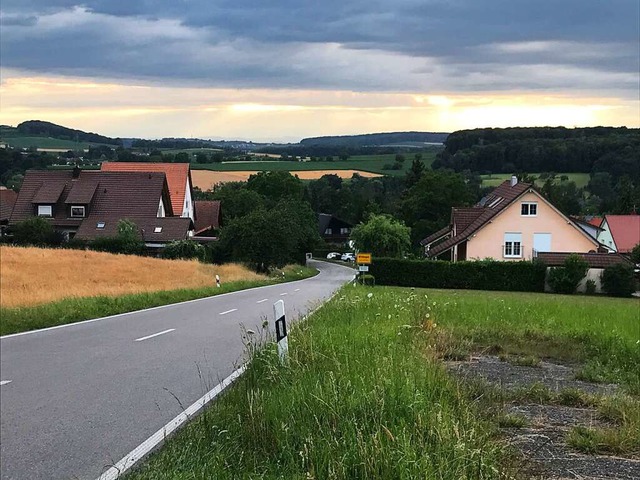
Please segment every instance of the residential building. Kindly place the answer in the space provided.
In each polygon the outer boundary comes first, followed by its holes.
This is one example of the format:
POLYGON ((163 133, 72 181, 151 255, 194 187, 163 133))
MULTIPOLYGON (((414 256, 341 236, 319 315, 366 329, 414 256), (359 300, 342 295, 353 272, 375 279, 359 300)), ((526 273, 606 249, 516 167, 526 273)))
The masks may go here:
POLYGON ((328 243, 333 243, 335 244, 344 243, 348 241, 353 226, 349 223, 339 219, 331 214, 320 213, 318 215, 319 235, 328 243))
POLYGON ((17 198, 17 194, 15 191, 8 189, 4 186, 0 186, 0 236, 2 236, 7 226, 17 198))
POLYGON ((635 214, 633 215, 606 215, 603 219, 601 225, 601 231, 598 236, 598 241, 612 251, 620 253, 630 253, 634 246, 640 243, 640 215, 635 214))
POLYGON ((160 172, 165 174, 166 176, 174 216, 189 217, 195 224, 196 216, 195 209, 193 203, 193 192, 192 187, 193 183, 191 177, 189 163, 164 163, 142 162, 102 162, 101 171, 118 172, 160 172))
POLYGON ((593 238, 597 240, 599 235, 603 230, 600 226, 601 221, 599 222, 591 220, 582 219, 580 218, 570 217, 573 222, 581 228, 588 234, 593 238))
POLYGON ((539 193, 532 184, 518 182, 515 176, 510 180, 505 181, 473 207, 452 209, 451 224, 421 241, 426 256, 430 258, 445 258, 455 261, 483 259, 488 258, 507 261, 530 259, 535 257, 540 252, 597 252, 599 243, 556 208, 539 193))
POLYGON ((196 200, 194 204, 196 219, 194 235, 205 237, 214 237, 216 236, 221 225, 221 214, 220 201, 206 201, 196 200))

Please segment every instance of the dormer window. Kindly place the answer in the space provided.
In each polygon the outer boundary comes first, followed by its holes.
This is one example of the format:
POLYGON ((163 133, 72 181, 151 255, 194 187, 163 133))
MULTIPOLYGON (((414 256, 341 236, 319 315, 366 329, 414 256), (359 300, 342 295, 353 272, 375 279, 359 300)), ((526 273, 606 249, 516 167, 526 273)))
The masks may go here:
POLYGON ((38 216, 45 217, 52 217, 52 206, 50 205, 38 205, 37 210, 37 212, 38 216))
POLYGON ((70 211, 72 219, 73 218, 84 218, 85 216, 85 206, 71 206, 70 211))
POLYGON ((521 205, 521 216, 537 216, 537 203, 533 202, 523 202, 521 205))

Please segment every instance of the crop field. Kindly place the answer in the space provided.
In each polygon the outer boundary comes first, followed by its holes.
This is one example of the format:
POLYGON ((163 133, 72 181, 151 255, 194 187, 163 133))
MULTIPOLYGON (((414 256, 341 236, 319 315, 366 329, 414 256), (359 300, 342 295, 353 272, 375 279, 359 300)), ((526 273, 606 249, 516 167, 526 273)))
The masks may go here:
POLYGON ((104 296, 114 297, 126 294, 205 287, 215 285, 215 274, 219 274, 224 283, 244 280, 259 280, 265 278, 240 265, 232 264, 219 266, 207 265, 194 261, 166 260, 147 257, 116 255, 107 253, 78 250, 27 248, 1 246, 0 251, 0 307, 9 308, 34 306, 69 298, 104 296))
MULTIPOLYGON (((559 183, 562 175, 568 176, 568 180, 575 182, 577 187, 580 188, 584 187, 588 184, 590 177, 588 173, 558 173, 554 182, 559 183)), ((489 175, 482 175, 482 185, 491 187, 496 186, 511 178, 511 174, 491 174, 489 175)), ((537 178, 535 183, 539 188, 544 184, 544 180, 537 178)), ((539 177, 540 173, 533 173, 532 175, 539 177)))
POLYGON ((14 137, 3 137, 2 141, 15 148, 26 148, 35 147, 41 149, 64 149, 64 151, 71 150, 87 149, 94 144, 83 142, 77 142, 69 140, 65 140, 48 137, 36 136, 18 136, 14 137))
POLYGON ((188 148, 186 149, 161 149, 161 154, 171 154, 186 153, 190 155, 195 157, 199 153, 203 153, 209 155, 223 151, 222 149, 212 148, 188 148))
MULTIPOLYGON (((601 449, 611 448, 618 456, 636 455, 640 446, 640 407, 636 397, 619 396, 606 401, 562 389, 556 395, 534 385, 531 389, 500 392, 475 381, 469 383, 452 372, 452 366, 475 362, 450 362, 486 352, 488 348, 510 354, 537 354, 539 358, 568 360, 633 392, 639 358, 638 300, 574 297, 536 294, 347 286, 308 320, 292 328, 289 339, 289 359, 281 366, 272 344, 257 350, 255 337, 268 338, 266 331, 246 334, 247 355, 253 359, 245 373, 227 393, 168 442, 143 465, 131 472, 127 479, 264 478, 402 479, 431 478, 458 480, 522 478, 530 458, 518 456, 508 436, 524 427, 527 421, 507 412, 516 396, 537 403, 553 402, 552 408, 557 410, 569 405, 599 405, 601 415, 618 419, 603 430, 594 427, 569 431, 570 449, 586 450, 584 439, 595 439, 601 449)), ((536 361, 530 360, 512 368, 536 372, 536 361)))
MULTIPOLYGON (((386 170, 383 166, 393 164, 395 160, 395 154, 367 155, 359 155, 350 157, 345 161, 337 159, 333 161, 313 161, 303 162, 281 161, 229 162, 210 164, 200 164, 192 163, 192 169, 202 170, 225 171, 290 171, 353 170, 365 171, 385 175, 404 175, 411 165, 413 158, 413 154, 407 153, 401 169, 397 170, 386 170)), ((422 152, 422 160, 428 167, 435 159, 437 149, 422 152)))

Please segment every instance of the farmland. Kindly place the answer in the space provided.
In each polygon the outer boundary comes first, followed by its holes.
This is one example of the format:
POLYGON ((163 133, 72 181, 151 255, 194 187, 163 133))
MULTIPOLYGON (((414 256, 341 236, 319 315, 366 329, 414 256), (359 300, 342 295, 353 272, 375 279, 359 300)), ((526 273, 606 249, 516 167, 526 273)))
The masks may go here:
MULTIPOLYGON (((594 427, 569 431, 569 447, 584 451, 582 439, 594 438, 621 456, 632 454, 638 450, 638 401, 626 395, 605 400, 568 390, 549 392, 534 384, 529 390, 501 391, 454 375, 450 359, 464 360, 471 352, 501 351, 508 355, 526 355, 571 362, 633 391, 638 357, 637 301, 533 294, 382 288, 347 287, 290 335, 290 356, 286 366, 281 366, 272 347, 253 352, 253 360, 245 374, 231 390, 128 477, 134 479, 204 478, 382 478, 497 479, 518 477, 531 459, 523 461, 509 444, 510 435, 526 425, 526 420, 508 413, 509 402, 524 398, 545 408, 546 402, 572 413, 571 404, 597 405, 602 415, 623 420, 605 430, 594 427)), ((627 473, 626 459, 618 459, 607 468, 627 473)), ((517 368, 536 373, 535 359, 517 368)), ((600 461, 585 454, 578 466, 600 461)), ((507 359, 499 364, 509 367, 507 359)))
POLYGON ((97 145, 89 143, 73 141, 40 136, 17 136, 13 137, 3 137, 2 141, 12 147, 20 149, 25 148, 49 149, 64 150, 85 150, 92 146, 97 145))
MULTIPOLYGON (((585 187, 588 183, 591 176, 587 173, 556 173, 555 183, 561 181, 560 177, 564 175, 568 176, 568 181, 572 181, 575 182, 577 187, 580 188, 585 187)), ((511 178, 511 174, 491 174, 487 175, 481 175, 482 181, 482 185, 488 187, 494 187, 511 178)), ((539 173, 531 174, 536 177, 536 186, 540 187, 544 184, 544 180, 539 178, 539 173)))

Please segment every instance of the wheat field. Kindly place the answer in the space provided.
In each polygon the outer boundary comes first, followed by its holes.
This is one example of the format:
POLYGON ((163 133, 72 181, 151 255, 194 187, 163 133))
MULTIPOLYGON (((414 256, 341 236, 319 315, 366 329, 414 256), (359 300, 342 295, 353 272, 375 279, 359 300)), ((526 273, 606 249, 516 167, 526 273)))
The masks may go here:
POLYGON ((39 305, 71 297, 114 296, 135 293, 211 286, 215 285, 215 274, 220 275, 222 283, 243 280, 258 280, 267 278, 253 272, 239 264, 207 265, 195 261, 157 259, 148 257, 130 256, 80 250, 29 248, 0 246, 0 307, 11 308, 39 305))

